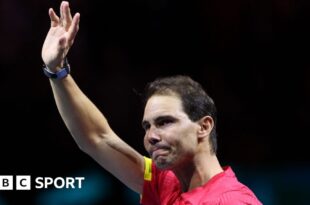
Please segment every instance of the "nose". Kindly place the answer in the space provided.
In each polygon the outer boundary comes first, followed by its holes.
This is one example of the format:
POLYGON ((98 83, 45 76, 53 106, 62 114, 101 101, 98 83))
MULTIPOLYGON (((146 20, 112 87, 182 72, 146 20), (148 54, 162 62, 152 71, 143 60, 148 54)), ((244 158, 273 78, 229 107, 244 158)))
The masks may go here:
POLYGON ((156 132, 156 128, 153 128, 151 127, 146 134, 147 141, 152 145, 154 145, 161 141, 160 135, 156 132))

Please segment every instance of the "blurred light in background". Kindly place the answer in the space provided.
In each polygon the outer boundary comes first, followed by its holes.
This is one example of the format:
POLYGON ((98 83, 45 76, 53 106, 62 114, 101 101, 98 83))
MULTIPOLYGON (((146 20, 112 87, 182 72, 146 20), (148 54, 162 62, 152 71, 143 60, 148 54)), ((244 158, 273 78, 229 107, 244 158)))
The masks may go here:
POLYGON ((126 204, 131 205, 140 205, 140 195, 130 189, 129 189, 125 187, 124 186, 123 196, 122 196, 126 202, 126 204))

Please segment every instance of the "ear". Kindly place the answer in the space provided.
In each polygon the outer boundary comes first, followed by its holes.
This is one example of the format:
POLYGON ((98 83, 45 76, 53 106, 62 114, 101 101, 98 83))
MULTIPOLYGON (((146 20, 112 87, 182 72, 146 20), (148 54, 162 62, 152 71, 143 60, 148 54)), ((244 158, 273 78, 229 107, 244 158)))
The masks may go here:
POLYGON ((210 134, 214 126, 214 121, 212 117, 210 116, 205 116, 199 120, 198 123, 199 124, 198 137, 200 139, 207 137, 209 137, 210 134))

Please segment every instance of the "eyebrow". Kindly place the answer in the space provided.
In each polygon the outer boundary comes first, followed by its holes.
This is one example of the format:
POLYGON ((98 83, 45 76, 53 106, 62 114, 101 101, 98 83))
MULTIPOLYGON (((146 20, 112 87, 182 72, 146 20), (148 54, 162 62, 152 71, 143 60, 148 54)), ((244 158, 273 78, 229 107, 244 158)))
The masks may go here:
MULTIPOLYGON (((176 120, 176 118, 170 115, 162 115, 164 116, 159 116, 154 119, 154 122, 157 123, 163 120, 176 120)), ((141 122, 143 128, 147 128, 145 127, 148 126, 150 124, 149 121, 145 120, 143 120, 142 123, 141 122)))

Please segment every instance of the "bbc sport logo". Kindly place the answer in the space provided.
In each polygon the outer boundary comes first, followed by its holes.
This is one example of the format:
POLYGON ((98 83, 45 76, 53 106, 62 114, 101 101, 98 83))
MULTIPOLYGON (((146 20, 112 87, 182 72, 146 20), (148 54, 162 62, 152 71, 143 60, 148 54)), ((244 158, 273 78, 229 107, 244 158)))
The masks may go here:
POLYGON ((54 178, 50 177, 38 177, 34 178, 34 181, 30 180, 33 178, 29 175, 16 175, 15 177, 12 175, 0 175, 0 190, 31 190, 33 186, 36 189, 46 189, 50 188, 63 189, 81 189, 82 187, 83 182, 85 179, 85 177, 58 177, 54 178))

